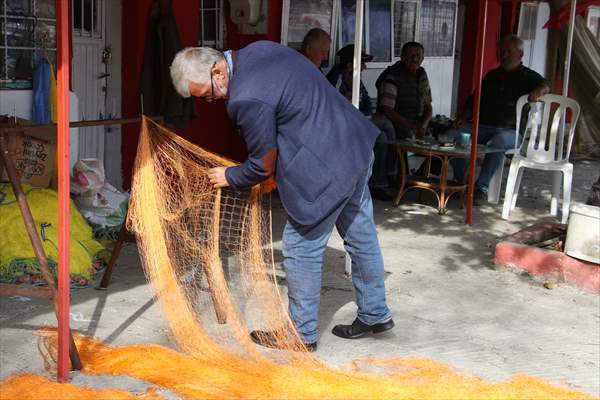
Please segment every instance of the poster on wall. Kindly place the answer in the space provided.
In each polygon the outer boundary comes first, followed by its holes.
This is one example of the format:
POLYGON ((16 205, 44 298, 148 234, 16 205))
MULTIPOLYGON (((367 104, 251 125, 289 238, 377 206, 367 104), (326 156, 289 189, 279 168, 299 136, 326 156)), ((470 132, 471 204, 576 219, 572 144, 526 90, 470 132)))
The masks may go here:
POLYGON ((335 33, 336 9, 337 0, 284 0, 282 18, 282 26, 281 43, 296 49, 300 49, 303 38, 308 31, 313 28, 320 28, 329 33, 333 38, 335 33))

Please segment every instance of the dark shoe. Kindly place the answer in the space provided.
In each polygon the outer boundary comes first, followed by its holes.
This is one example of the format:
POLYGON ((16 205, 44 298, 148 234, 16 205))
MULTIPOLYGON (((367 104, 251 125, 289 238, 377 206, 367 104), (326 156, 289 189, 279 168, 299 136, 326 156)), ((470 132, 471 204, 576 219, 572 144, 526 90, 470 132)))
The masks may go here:
POLYGON ((394 200, 395 196, 386 189, 384 188, 370 188, 370 190, 372 198, 382 201, 388 202, 394 200))
POLYGON ((487 193, 484 192, 478 189, 475 189, 473 196, 473 206, 480 206, 486 203, 488 198, 487 193))
MULTIPOLYGON (((288 350, 293 350, 302 351, 297 346, 291 345, 287 347, 278 342, 276 333, 271 331, 263 331, 255 330, 250 333, 251 340, 255 343, 262 346, 271 348, 275 349, 288 350)), ((303 342, 304 346, 308 352, 313 352, 317 350, 317 342, 309 343, 303 342)))
POLYGON ((400 188, 400 179, 397 177, 399 176, 388 176, 388 184, 391 189, 394 189, 399 190, 400 188))
POLYGON ((387 331, 391 329, 395 326, 393 319, 391 319, 385 322, 372 325, 368 325, 356 318, 351 325, 337 325, 333 328, 332 333, 337 336, 342 338, 349 339, 356 339, 364 336, 369 333, 375 334, 387 331))

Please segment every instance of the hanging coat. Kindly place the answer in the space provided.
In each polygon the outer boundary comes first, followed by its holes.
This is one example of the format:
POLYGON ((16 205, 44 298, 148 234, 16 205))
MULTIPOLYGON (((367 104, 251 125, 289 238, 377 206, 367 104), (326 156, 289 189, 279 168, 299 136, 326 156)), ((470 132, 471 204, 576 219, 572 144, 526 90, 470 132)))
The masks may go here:
POLYGON ((163 115, 166 123, 172 124, 181 129, 187 127, 191 119, 196 117, 195 103, 192 98, 185 99, 178 95, 172 83, 169 67, 178 51, 182 49, 181 41, 177 27, 177 23, 172 11, 171 2, 167 0, 161 0, 154 3, 150 10, 141 80, 141 93, 143 97, 143 113, 148 116, 163 115))

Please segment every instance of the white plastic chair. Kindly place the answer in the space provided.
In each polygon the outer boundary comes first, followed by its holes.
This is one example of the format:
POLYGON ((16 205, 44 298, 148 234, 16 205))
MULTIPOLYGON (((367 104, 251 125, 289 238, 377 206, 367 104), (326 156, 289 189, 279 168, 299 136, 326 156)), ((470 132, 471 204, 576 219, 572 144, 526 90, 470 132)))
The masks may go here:
MULTIPOLYGON (((576 125, 580 112, 580 108, 577 102, 570 98, 558 95, 546 94, 538 103, 530 103, 531 108, 525 131, 523 144, 528 140, 527 148, 523 156, 520 146, 516 145, 508 176, 502 214, 502 219, 508 219, 510 211, 515 207, 522 176, 523 168, 528 168, 554 172, 551 206, 551 214, 556 216, 558 209, 558 200, 562 175, 563 194, 562 203, 562 223, 567 223, 571 194, 573 164, 568 161, 572 145, 576 125), (565 127, 565 118, 567 109, 572 110, 570 126, 565 127), (554 105, 558 106, 552 116, 554 105)), ((517 117, 516 124, 517 140, 520 126, 522 107, 527 103, 528 95, 524 95, 517 101, 517 117)))

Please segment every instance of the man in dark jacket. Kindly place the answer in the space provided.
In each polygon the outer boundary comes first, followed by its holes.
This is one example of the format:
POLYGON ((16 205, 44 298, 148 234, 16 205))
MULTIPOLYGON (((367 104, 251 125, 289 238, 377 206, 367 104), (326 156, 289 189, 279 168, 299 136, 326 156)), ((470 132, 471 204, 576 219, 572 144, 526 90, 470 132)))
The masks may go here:
MULTIPOLYGON (((337 62, 331 70, 326 76, 330 83, 336 87, 349 101, 352 101, 353 68, 354 52, 354 45, 350 44, 339 50, 336 55, 337 62)), ((368 92, 361 79, 359 86, 359 109, 365 116, 369 117, 374 112, 368 92)), ((371 54, 361 53, 361 71, 366 70, 366 62, 370 62, 373 58, 371 54)))
MULTIPOLYGON (((210 100, 227 99, 227 112, 234 123, 239 127, 248 147, 248 160, 236 167, 218 167, 209 171, 209 177, 215 188, 230 186, 237 190, 248 189, 275 174, 280 197, 288 217, 283 236, 284 267, 287 277, 290 315, 308 350, 317 349, 317 321, 320 298, 322 262, 325 247, 335 225, 352 259, 352 273, 359 315, 351 325, 336 325, 332 333, 343 338, 354 338, 391 329, 394 325, 385 297, 383 262, 373 218, 372 203, 367 186, 372 158, 372 148, 379 131, 335 89, 309 60, 294 50, 273 42, 259 41, 235 52, 227 51, 223 53, 209 48, 188 48, 178 54, 171 67, 171 74, 175 87, 184 98, 192 95, 210 100)), ((273 333, 253 331, 250 336, 258 344, 274 347, 277 342, 273 333)))
MULTIPOLYGON (((515 148, 516 132, 516 103, 522 95, 529 94, 529 101, 538 101, 545 94, 549 92, 549 88, 545 79, 536 72, 524 66, 521 61, 523 56, 523 42, 517 35, 511 34, 503 38, 499 44, 500 65, 486 74, 482 80, 479 122, 478 143, 494 148, 507 150, 515 148)), ((491 178, 504 161, 505 155, 501 152, 486 153, 475 187, 473 205, 482 205, 487 199, 487 194, 491 178)), ((461 133, 471 133, 471 124, 466 121, 472 118, 473 108, 473 96, 469 96, 462 113, 454 120, 454 129, 447 133, 450 138, 457 139, 461 133)), ((464 181, 467 162, 463 159, 453 159, 452 163, 455 180, 464 181)))

